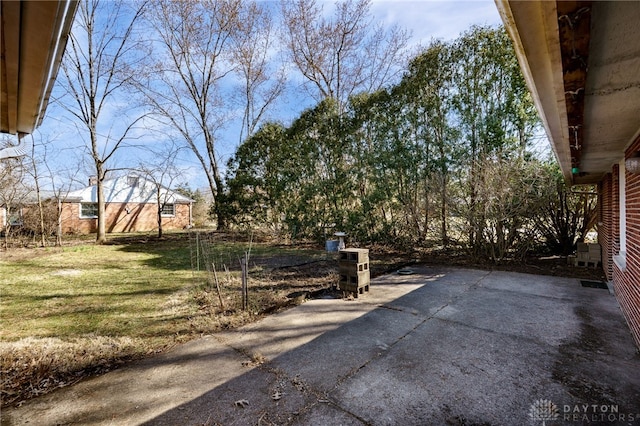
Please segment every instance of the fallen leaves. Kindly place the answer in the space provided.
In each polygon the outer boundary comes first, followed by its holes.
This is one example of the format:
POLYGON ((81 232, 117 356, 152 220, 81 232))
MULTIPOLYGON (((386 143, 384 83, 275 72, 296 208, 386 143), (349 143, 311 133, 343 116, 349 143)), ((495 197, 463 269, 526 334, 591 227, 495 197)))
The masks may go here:
POLYGON ((236 407, 243 408, 247 407, 249 405, 249 401, 245 399, 241 399, 234 402, 234 404, 236 407))
POLYGON ((283 393, 278 390, 277 390, 273 392, 271 396, 272 400, 277 401, 281 399, 283 395, 283 393))

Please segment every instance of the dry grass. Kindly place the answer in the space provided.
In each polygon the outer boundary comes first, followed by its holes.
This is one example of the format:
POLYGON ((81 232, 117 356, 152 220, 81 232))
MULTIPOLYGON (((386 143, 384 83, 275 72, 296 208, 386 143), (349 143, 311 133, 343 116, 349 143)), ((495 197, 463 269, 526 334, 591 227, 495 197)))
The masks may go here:
MULTIPOLYGON (((158 353, 174 345, 202 335, 240 326, 293 303, 289 295, 298 291, 310 291, 329 286, 335 278, 335 264, 321 260, 322 251, 276 247, 268 244, 255 244, 250 269, 248 311, 240 310, 240 281, 237 269, 220 275, 220 297, 206 272, 192 271, 188 234, 174 234, 160 241, 141 236, 115 239, 109 245, 78 244, 56 249, 18 249, 0 253, 0 315, 2 322, 0 333, 1 405, 14 404, 75 382, 85 377, 114 369, 125 362, 158 353), (305 268, 282 267, 306 261, 316 262, 305 268), (219 305, 222 296, 224 309, 219 305)), ((220 241, 221 250, 231 251, 246 248, 246 242, 220 241)))
POLYGON ((64 340, 57 338, 41 338, 31 337, 12 342, 0 342, 0 353, 2 360, 2 385, 3 401, 9 403, 40 395, 61 387, 72 384, 89 375, 102 373, 111 370, 129 359, 135 359, 146 354, 146 345, 143 339, 135 339, 124 337, 89 336, 64 340))

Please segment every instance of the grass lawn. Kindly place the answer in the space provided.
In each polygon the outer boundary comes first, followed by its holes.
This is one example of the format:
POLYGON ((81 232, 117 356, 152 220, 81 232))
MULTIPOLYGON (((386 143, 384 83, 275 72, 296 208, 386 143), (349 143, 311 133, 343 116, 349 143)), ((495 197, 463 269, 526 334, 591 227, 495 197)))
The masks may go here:
POLYGON ((237 255, 250 246, 245 242, 207 242, 214 246, 208 254, 217 264, 221 295, 217 293, 211 273, 192 270, 193 245, 187 233, 172 234, 160 241, 143 237, 112 238, 108 245, 85 243, 58 248, 7 251, 0 254, 0 351, 2 375, 0 386, 3 405, 14 403, 71 383, 89 375, 107 371, 126 361, 162 351, 173 345, 207 333, 241 325, 260 317, 265 310, 286 302, 288 294, 295 290, 320 288, 331 282, 331 270, 319 276, 293 280, 278 266, 321 259, 323 251, 283 248, 262 244, 253 244, 250 266, 250 310, 239 310, 240 290, 237 255), (223 298, 224 310, 220 308, 219 298, 223 298))

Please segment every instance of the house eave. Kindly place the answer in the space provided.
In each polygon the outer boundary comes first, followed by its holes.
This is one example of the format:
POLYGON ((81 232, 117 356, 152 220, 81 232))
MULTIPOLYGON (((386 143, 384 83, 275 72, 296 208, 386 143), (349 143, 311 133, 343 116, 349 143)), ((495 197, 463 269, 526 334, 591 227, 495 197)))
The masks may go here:
POLYGON ((61 0, 57 1, 2 1, 0 5, 1 19, 0 33, 1 40, 0 71, 2 78, 0 102, 0 132, 5 133, 16 134, 20 133, 31 134, 42 121, 62 58, 77 6, 77 0, 61 0))
POLYGON ((617 163, 623 158, 625 148, 632 142, 640 129, 640 39, 637 35, 637 24, 640 20, 640 2, 542 1, 524 1, 496 0, 496 4, 506 28, 513 40, 519 62, 565 179, 572 184, 585 184, 598 182, 617 163))

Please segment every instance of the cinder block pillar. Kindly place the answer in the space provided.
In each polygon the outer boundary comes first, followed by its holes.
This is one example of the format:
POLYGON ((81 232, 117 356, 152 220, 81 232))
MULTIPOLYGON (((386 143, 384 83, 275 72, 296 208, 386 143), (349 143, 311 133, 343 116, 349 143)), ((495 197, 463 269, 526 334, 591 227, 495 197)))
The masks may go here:
POLYGON ((356 297, 369 291, 370 281, 369 258, 369 249, 356 249, 351 248, 347 249, 343 249, 339 251, 339 288, 345 293, 351 293, 356 297))

